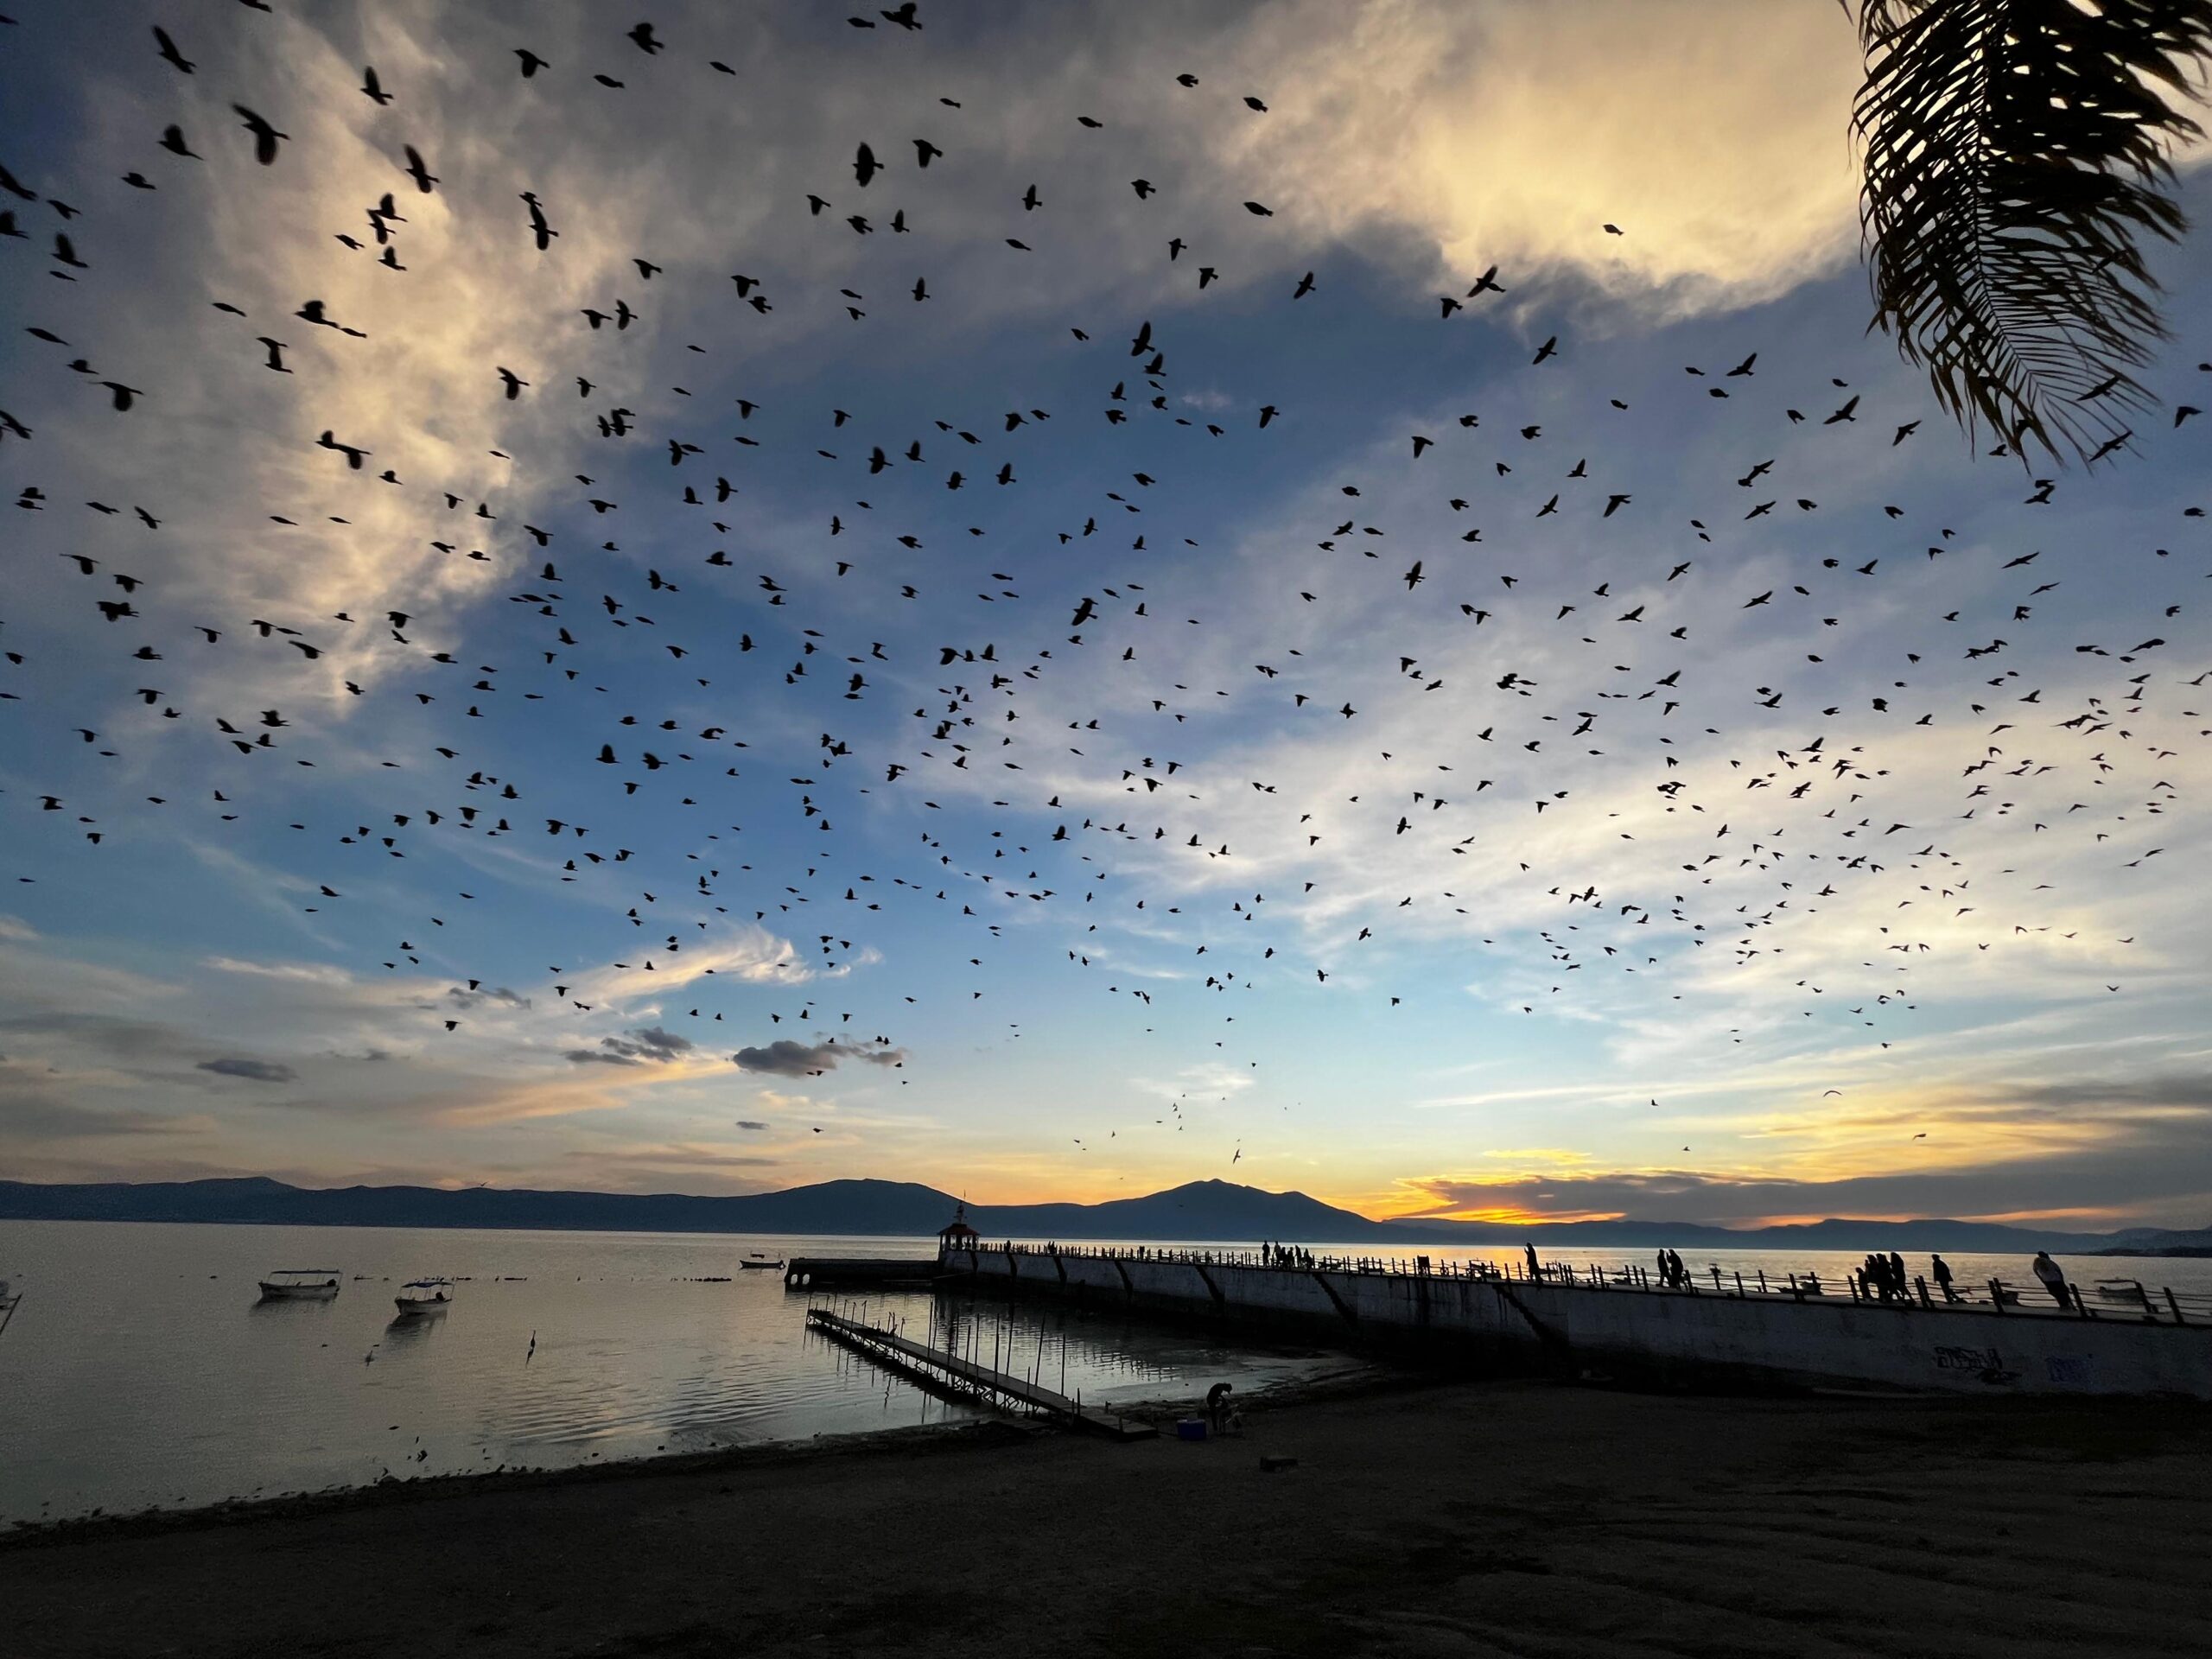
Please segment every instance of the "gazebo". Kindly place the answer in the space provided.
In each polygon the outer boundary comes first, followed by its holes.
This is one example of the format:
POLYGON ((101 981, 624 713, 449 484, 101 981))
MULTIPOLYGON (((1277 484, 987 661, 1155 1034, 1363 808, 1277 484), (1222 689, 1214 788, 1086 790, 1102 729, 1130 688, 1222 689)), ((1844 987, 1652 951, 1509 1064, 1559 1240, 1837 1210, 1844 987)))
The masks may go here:
POLYGON ((966 1222, 964 1199, 957 1204, 955 1218, 938 1232, 941 1255, 957 1249, 974 1249, 980 1243, 980 1234, 966 1222))

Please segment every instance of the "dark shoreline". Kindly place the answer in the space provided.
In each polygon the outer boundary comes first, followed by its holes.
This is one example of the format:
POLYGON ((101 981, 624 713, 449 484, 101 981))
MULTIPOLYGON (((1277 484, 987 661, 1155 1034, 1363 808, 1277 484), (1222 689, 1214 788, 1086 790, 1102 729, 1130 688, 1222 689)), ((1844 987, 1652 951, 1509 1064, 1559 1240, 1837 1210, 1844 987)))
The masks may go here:
POLYGON ((1000 1419, 981 1419, 741 1446, 686 1453, 649 1453, 622 1459, 564 1465, 385 1478, 374 1482, 198 1504, 12 1522, 0 1535, 0 1553, 260 1523, 404 1505, 462 1500, 494 1494, 618 1481, 787 1467, 830 1459, 925 1455, 979 1445, 1002 1445, 1048 1431, 1000 1419))
POLYGON ((2123 1653, 2194 1659, 2212 1622, 2212 1414, 2201 1408, 2018 1399, 1666 1395, 1540 1382, 1463 1382, 1391 1376, 1252 1410, 1242 1439, 1119 1444, 1053 1433, 951 1427, 523 1476, 472 1477, 57 1528, 0 1547, 0 1590, 11 1659, 251 1659, 277 1652, 299 1659, 782 1659, 783 1656, 1180 1659, 1195 1653, 1328 1659, 1453 1652, 1628 1659, 1717 1654, 2123 1653))

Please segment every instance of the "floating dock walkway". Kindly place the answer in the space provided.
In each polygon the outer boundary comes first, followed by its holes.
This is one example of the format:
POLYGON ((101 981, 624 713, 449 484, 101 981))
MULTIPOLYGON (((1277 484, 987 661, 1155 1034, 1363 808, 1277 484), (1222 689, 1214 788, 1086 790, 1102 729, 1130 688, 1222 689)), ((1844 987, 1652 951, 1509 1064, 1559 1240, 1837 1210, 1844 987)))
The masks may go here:
POLYGON ((871 1325, 818 1307, 808 1311, 808 1327, 885 1367, 938 1387, 995 1402, 1011 1401, 1069 1427, 1117 1440, 1154 1438, 1158 1431, 1147 1424, 1135 1424, 1023 1378, 962 1358, 952 1353, 907 1339, 888 1327, 871 1325))

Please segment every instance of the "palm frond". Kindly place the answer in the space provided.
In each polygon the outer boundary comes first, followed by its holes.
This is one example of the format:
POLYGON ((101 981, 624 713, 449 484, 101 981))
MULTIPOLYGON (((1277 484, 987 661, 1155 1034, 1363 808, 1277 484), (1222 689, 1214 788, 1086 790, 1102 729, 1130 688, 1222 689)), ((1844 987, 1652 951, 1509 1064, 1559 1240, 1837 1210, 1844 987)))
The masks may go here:
POLYGON ((2134 375, 2164 331, 2143 248, 2149 237, 2174 239, 2185 224, 2171 195, 2170 146, 2198 132, 2174 101, 2198 95, 2192 74, 2212 45, 2212 0, 1859 0, 1859 28, 1868 69, 1853 113, 1865 156, 1861 219, 1878 327, 1893 335, 1904 359, 1927 370, 1939 401, 1972 437, 1984 423, 2018 453, 2034 443, 2060 460, 2062 445, 2094 461, 2124 442, 2126 412, 2153 402, 2134 375))

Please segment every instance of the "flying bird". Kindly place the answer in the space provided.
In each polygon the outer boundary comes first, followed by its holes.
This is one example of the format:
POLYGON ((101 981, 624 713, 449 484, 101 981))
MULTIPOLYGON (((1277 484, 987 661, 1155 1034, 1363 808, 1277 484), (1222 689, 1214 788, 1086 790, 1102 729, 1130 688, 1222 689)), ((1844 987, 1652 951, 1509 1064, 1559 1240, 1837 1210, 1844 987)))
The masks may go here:
POLYGON ((157 45, 159 56, 181 73, 188 74, 193 73, 195 67, 194 62, 184 58, 172 39, 160 25, 153 25, 152 31, 157 45))
POLYGON ((289 135, 278 131, 263 117, 243 105, 232 104, 232 109, 241 117, 245 128, 254 137, 256 159, 262 165, 271 165, 277 159, 280 140, 289 138, 289 135))

